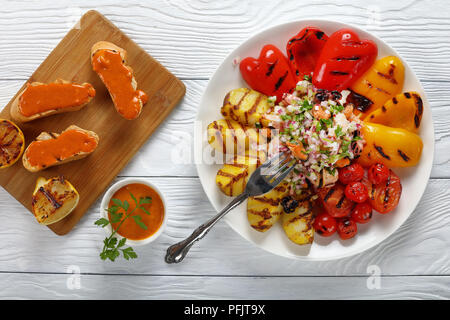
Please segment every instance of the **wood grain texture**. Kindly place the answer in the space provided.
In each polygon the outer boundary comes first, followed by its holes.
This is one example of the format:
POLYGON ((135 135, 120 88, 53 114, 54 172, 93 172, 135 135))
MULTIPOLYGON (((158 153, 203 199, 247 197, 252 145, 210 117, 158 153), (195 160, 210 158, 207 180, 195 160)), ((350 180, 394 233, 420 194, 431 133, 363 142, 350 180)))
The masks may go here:
POLYGON ((164 262, 164 255, 168 246, 185 238, 199 225, 215 214, 214 210, 205 195, 197 178, 152 178, 148 180, 157 185, 166 197, 168 208, 168 221, 166 230, 157 240, 150 245, 135 248, 139 258, 131 263, 121 259, 113 263, 103 262, 98 257, 105 234, 102 229, 94 225, 99 216, 100 201, 96 202, 93 207, 74 229, 71 233, 64 237, 58 237, 44 227, 36 223, 23 207, 4 192, 0 193, 0 208, 5 224, 0 224, 0 272, 43 272, 62 273, 66 265, 78 265, 83 273, 136 274, 156 275, 285 276, 327 276, 331 275, 362 276, 367 275, 367 268, 372 265, 378 266, 383 275, 450 275, 450 217, 447 213, 450 200, 450 180, 432 180, 429 185, 419 205, 402 227, 390 237, 377 246, 363 253, 344 259, 328 262, 307 262, 297 261, 269 254, 241 237, 222 221, 202 240, 191 249, 189 256, 182 264, 169 265, 164 262))
POLYGON ((329 0, 315 1, 254 0, 244 1, 161 0, 155 1, 130 0, 125 3, 119 0, 112 0, 94 3, 90 0, 75 1, 43 1, 5 2, 0 9, 0 64, 1 76, 8 79, 27 78, 83 13, 90 9, 97 9, 108 18, 177 76, 185 79, 208 78, 229 52, 250 36, 264 29, 281 23, 304 19, 330 19, 359 26, 379 36, 399 52, 410 64, 421 80, 450 81, 450 65, 441 61, 450 61, 450 47, 449 20, 445 13, 450 10, 450 3, 444 0, 399 1, 381 0, 372 4, 362 1, 342 0, 338 2, 329 0))
MULTIPOLYGON (((28 80, 29 84, 35 81, 47 83, 59 78, 78 83, 88 82, 92 84, 97 91, 96 96, 82 111, 61 114, 19 125, 25 134, 27 146, 42 131, 60 133, 72 124, 97 133, 100 138, 99 144, 94 153, 84 159, 53 167, 37 173, 30 173, 19 163, 3 171, 0 177, 0 185, 31 211, 31 196, 38 176, 49 178, 62 175, 75 186, 80 195, 80 202, 72 213, 57 223, 48 226, 51 230, 60 235, 68 233, 116 175, 128 162, 182 98, 185 92, 184 84, 174 76, 106 19, 96 11, 90 11, 81 18, 78 26, 72 29, 38 68, 28 80), (125 49, 128 55, 128 62, 133 68, 140 89, 147 93, 149 99, 140 116, 136 120, 130 121, 121 118, 112 106, 111 98, 98 76, 93 72, 90 60, 90 50, 93 44, 101 40, 109 41, 125 49)), ((18 93, 2 111, 0 117, 9 119, 11 102, 17 97, 18 93)))
POLYGON ((73 274, 7 274, 0 274, 0 282, 2 286, 0 293, 0 299, 108 299, 112 300, 128 298, 143 299, 228 299, 236 300, 243 299, 261 300, 266 299, 313 299, 319 296, 324 299, 450 299, 450 277, 417 276, 407 277, 381 277, 379 289, 369 289, 367 285, 368 277, 211 277, 198 277, 172 276, 158 277, 137 275, 133 276, 101 275, 80 275, 75 278, 73 274), (277 287, 276 294, 272 289, 277 287))

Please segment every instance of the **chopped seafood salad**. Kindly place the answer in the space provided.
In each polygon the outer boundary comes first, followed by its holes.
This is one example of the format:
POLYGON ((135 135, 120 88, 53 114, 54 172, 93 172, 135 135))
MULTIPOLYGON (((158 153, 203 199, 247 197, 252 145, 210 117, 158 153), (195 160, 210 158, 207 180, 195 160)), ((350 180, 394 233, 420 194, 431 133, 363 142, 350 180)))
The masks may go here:
POLYGON ((284 95, 283 101, 275 105, 275 97, 269 97, 269 101, 274 105, 265 117, 270 121, 269 125, 278 128, 280 144, 279 151, 284 152, 290 150, 298 160, 296 166, 287 180, 291 185, 291 192, 299 192, 310 184, 317 188, 333 183, 338 179, 337 167, 343 166, 359 155, 364 145, 364 141, 360 133, 361 126, 361 119, 353 114, 354 105, 345 101, 350 92, 346 90, 329 92, 321 89, 316 89, 311 82, 309 77, 305 77, 305 80, 299 81, 293 93, 284 95))

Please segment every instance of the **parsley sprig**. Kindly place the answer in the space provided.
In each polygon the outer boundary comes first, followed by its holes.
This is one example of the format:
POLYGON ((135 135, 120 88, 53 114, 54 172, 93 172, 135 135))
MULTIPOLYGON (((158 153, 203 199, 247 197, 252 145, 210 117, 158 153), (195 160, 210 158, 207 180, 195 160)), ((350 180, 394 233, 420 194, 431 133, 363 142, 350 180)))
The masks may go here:
POLYGON ((141 216, 134 214, 136 210, 139 209, 150 216, 150 212, 142 205, 151 203, 151 197, 141 197, 138 201, 134 195, 130 193, 131 197, 136 204, 135 208, 128 212, 130 206, 127 200, 122 201, 113 197, 112 202, 115 204, 106 210, 110 214, 111 220, 105 218, 101 218, 94 222, 95 224, 104 228, 110 224, 113 230, 110 236, 105 238, 103 242, 104 244, 100 257, 103 260, 109 259, 111 261, 115 261, 116 258, 120 256, 120 251, 126 260, 138 258, 132 247, 125 247, 126 241, 126 237, 119 240, 116 235, 123 222, 130 217, 134 220, 137 225, 147 231, 147 226, 141 221, 141 216), (114 223, 119 223, 116 228, 112 227, 114 223), (123 208, 123 213, 118 211, 123 208))

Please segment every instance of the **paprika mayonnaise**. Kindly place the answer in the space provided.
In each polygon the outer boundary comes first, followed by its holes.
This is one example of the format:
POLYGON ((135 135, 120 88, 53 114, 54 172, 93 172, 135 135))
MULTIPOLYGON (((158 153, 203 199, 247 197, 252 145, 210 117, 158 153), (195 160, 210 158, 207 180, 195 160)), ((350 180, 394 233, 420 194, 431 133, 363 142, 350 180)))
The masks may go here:
POLYGON ((136 119, 141 112, 142 106, 147 102, 148 98, 147 94, 140 90, 136 90, 137 85, 131 68, 126 65, 126 53, 124 49, 120 48, 109 42, 102 41, 95 44, 91 50, 92 55, 91 58, 93 69, 99 76, 107 88, 110 94, 116 109, 121 116, 128 120, 136 119))

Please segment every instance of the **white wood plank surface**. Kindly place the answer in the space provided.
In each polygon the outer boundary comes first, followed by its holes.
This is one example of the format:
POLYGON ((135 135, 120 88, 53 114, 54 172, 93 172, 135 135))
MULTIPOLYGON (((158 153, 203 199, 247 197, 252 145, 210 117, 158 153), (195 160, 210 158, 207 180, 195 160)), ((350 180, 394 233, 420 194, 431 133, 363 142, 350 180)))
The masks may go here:
POLYGON ((169 220, 166 232, 152 245, 135 248, 140 256, 135 262, 101 262, 98 255, 104 234, 101 229, 93 225, 98 215, 98 202, 67 237, 59 237, 35 222, 33 217, 4 190, 0 190, 0 212, 4 222, 0 226, 0 298, 116 299, 121 297, 157 299, 212 298, 292 299, 361 298, 407 298, 450 299, 450 217, 449 213, 450 199, 450 90, 450 3, 446 1, 396 1, 380 0, 370 5, 365 1, 284 1, 280 0, 224 1, 183 0, 133 1, 114 0, 101 1, 10 1, 0 0, 0 106, 4 106, 84 12, 96 8, 175 74, 183 79, 187 87, 187 96, 119 176, 145 176, 160 186, 168 199, 169 220), (376 34, 395 48, 410 65, 423 83, 431 104, 436 136, 436 148, 432 177, 422 200, 410 218, 395 234, 376 247, 356 256, 332 262, 305 263, 275 256, 252 245, 235 233, 222 221, 211 233, 191 250, 189 258, 180 265, 167 265, 162 261, 167 246, 183 238, 214 213, 200 185, 194 164, 189 161, 168 166, 167 162, 178 149, 173 147, 182 139, 187 147, 183 152, 192 151, 193 125, 197 108, 209 77, 225 56, 249 36, 272 25, 305 18, 331 19, 357 25, 376 34), (382 276, 380 289, 368 290, 367 279, 371 265, 379 269, 382 276), (67 286, 69 268, 81 271, 81 289, 70 290, 67 286))
POLYGON ((33 299, 37 296, 46 299, 98 299, 99 295, 103 299, 122 299, 132 297, 136 299, 236 299, 252 300, 275 299, 295 300, 300 299, 314 299, 318 297, 323 299, 449 299, 450 276, 441 276, 381 277, 379 289, 369 289, 366 282, 371 287, 372 280, 365 277, 230 277, 166 276, 160 277, 136 275, 131 276, 121 275, 81 275, 75 278, 73 274, 13 274, 5 273, 0 275, 0 282, 2 286, 0 293, 0 299, 33 299))

